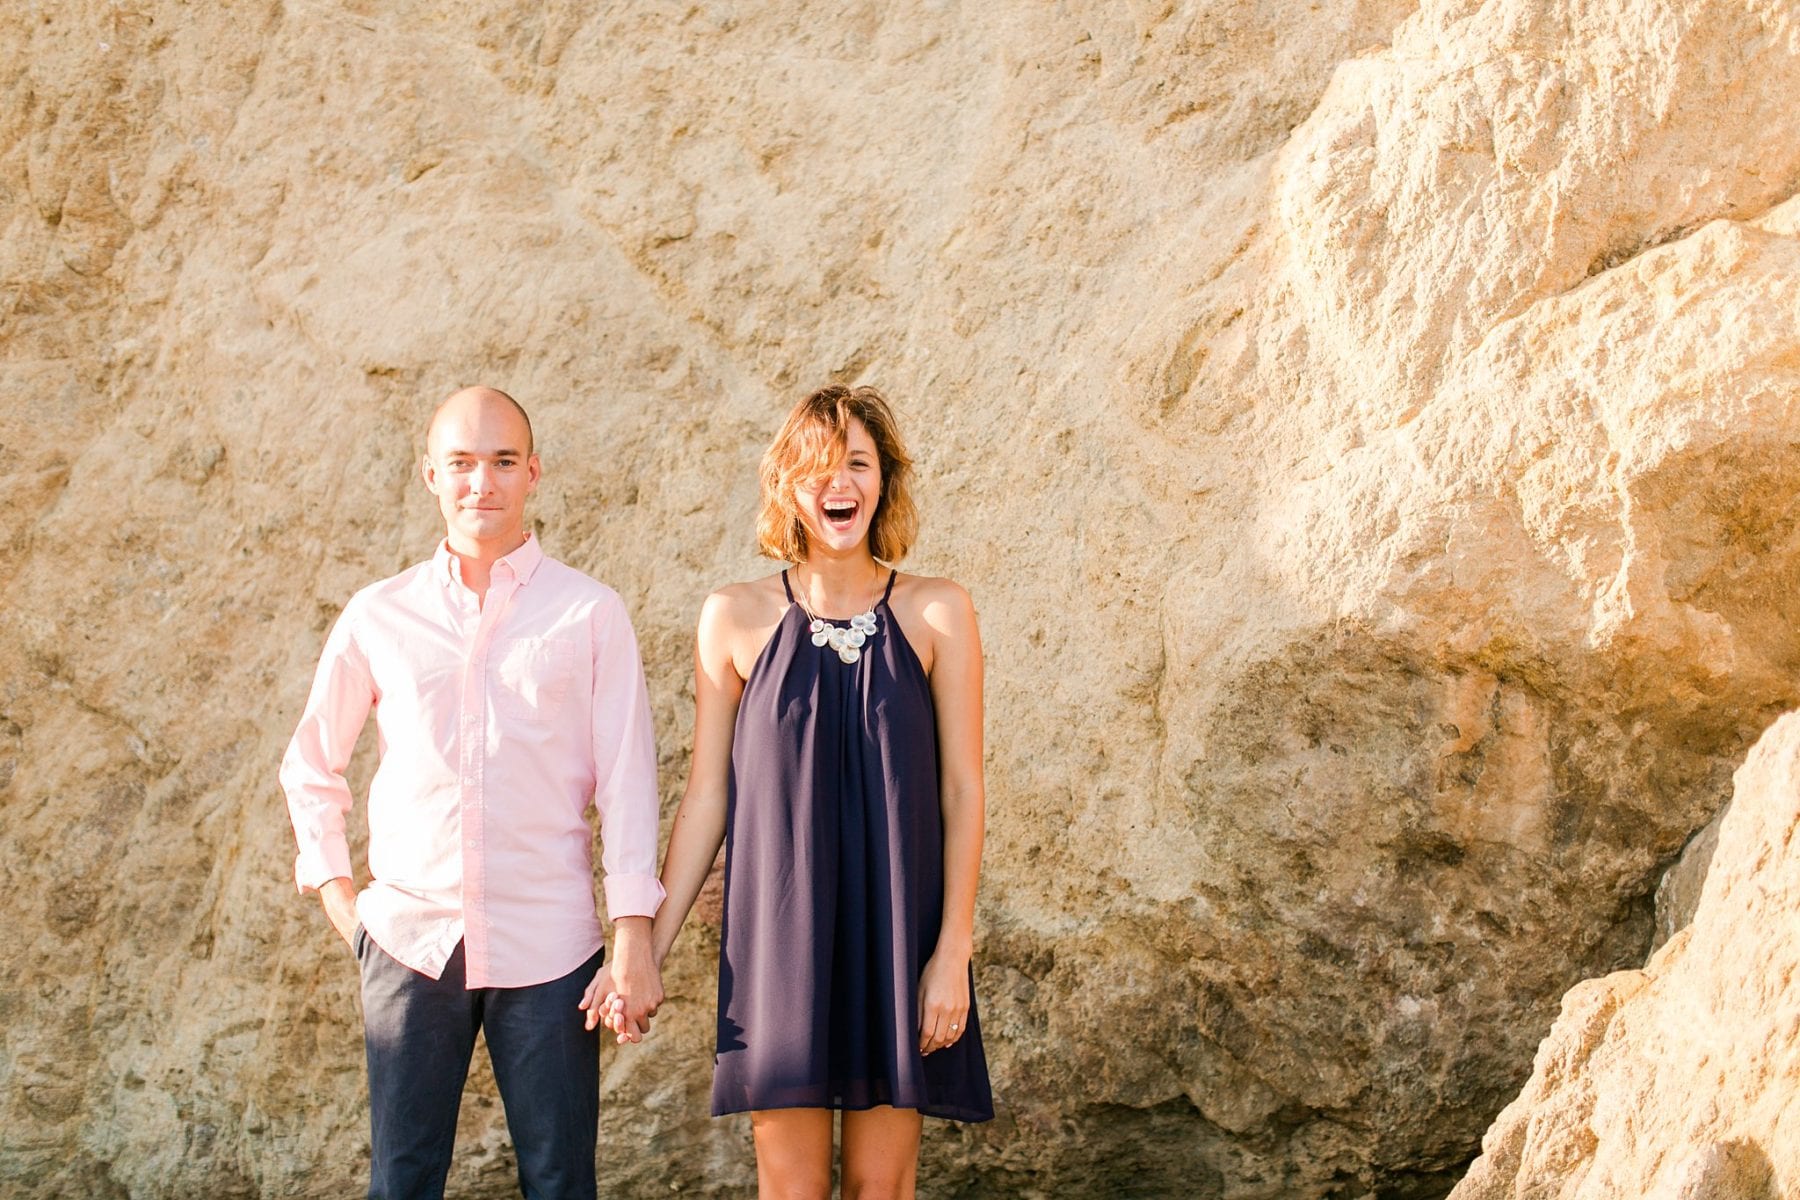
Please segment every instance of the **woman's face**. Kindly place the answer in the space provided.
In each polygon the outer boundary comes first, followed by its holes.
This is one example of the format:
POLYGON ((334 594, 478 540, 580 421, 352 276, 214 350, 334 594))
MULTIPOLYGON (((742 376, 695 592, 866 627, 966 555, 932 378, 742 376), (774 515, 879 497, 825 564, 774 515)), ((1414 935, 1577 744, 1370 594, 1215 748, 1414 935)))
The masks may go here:
POLYGON ((813 548, 838 553, 852 551, 865 541, 880 498, 882 480, 879 457, 874 441, 863 424, 853 417, 847 426, 845 453, 833 469, 822 478, 795 485, 796 508, 813 548))

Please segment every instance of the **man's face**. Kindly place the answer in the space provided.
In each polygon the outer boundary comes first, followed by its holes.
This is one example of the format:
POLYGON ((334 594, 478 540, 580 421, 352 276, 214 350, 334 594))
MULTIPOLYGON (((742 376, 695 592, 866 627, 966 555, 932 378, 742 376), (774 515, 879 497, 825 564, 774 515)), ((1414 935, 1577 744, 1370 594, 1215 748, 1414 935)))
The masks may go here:
POLYGON ((438 499, 452 549, 461 553, 508 553, 524 541, 524 501, 536 488, 542 472, 538 457, 528 449, 529 432, 523 418, 505 400, 477 395, 457 396, 445 404, 432 424, 421 472, 428 487, 438 499))

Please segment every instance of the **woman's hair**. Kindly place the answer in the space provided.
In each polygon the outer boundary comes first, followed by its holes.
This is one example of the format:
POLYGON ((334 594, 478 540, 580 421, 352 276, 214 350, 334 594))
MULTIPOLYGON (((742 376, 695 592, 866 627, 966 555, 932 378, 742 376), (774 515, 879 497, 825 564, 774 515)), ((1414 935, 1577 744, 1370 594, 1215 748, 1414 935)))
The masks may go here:
POLYGON ((891 563, 903 558, 916 539, 918 519, 910 488, 911 459, 907 454, 889 404, 875 388, 832 385, 817 390, 794 406, 762 460, 760 470, 761 501, 756 533, 760 551, 768 557, 791 562, 803 562, 808 555, 808 535, 796 509, 795 485, 827 476, 844 456, 850 419, 860 420, 876 446, 881 474, 881 492, 870 524, 869 539, 873 557, 891 563))

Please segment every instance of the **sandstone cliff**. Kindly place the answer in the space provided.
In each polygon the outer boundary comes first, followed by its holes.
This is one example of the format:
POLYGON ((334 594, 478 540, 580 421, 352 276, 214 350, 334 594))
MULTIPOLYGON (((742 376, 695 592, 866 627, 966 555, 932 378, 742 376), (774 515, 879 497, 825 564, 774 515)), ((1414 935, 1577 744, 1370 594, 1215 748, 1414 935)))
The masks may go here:
POLYGON ((1646 1200, 1774 1200, 1800 1192, 1800 999, 1794 988, 1800 964, 1800 716, 1787 716, 1766 733, 1739 774, 1731 812, 1719 829, 1717 853, 1694 918, 1645 967, 1581 984, 1565 998, 1561 1016, 1538 1052, 1533 1077, 1484 1139, 1484 1152, 1451 1200, 1502 1200, 1642 1197, 1646 1200))
MULTIPOLYGON (((7 630, 0 648, 0 1188, 29 1196, 340 1196, 355 1189, 365 1142, 351 970, 287 877, 291 844, 273 775, 325 628, 350 591, 429 552, 436 514, 411 475, 424 412, 458 382, 495 382, 533 406, 548 470, 537 513, 546 546, 626 596, 648 660, 670 805, 684 773, 690 627, 706 589, 768 568, 750 554, 755 458, 787 401, 821 379, 878 381, 899 401, 922 463, 924 540, 909 565, 971 586, 989 644, 990 824, 978 977, 1002 1114, 991 1126, 929 1130, 923 1175, 930 1195, 1332 1197, 1441 1195, 1520 1082, 1570 985, 1644 960, 1658 874, 1727 797, 1730 773, 1774 714, 1800 701, 1800 534, 1793 515, 1800 375, 1800 20, 1789 0, 1258 0, 787 4, 254 0, 226 5, 24 0, 0 11, 0 435, 10 507, 0 546, 7 630)), ((705 1118, 714 935, 702 922, 670 967, 673 1002, 650 1045, 607 1058, 606 1175, 612 1194, 741 1193, 750 1177, 744 1126, 705 1118)), ((474 1084, 457 1194, 508 1195, 509 1161, 492 1088, 474 1084)))

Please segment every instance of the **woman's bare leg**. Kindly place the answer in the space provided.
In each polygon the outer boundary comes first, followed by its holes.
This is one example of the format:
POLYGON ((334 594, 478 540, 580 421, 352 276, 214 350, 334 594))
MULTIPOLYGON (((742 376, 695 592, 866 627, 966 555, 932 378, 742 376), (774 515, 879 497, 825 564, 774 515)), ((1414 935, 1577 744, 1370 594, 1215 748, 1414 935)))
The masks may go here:
POLYGON ((918 1110, 881 1107, 868 1110, 843 1113, 842 1138, 842 1200, 913 1200, 922 1122, 918 1110))
POLYGON ((831 1200, 832 1110, 799 1108, 752 1111, 751 1116, 757 1163, 759 1200, 831 1200))

